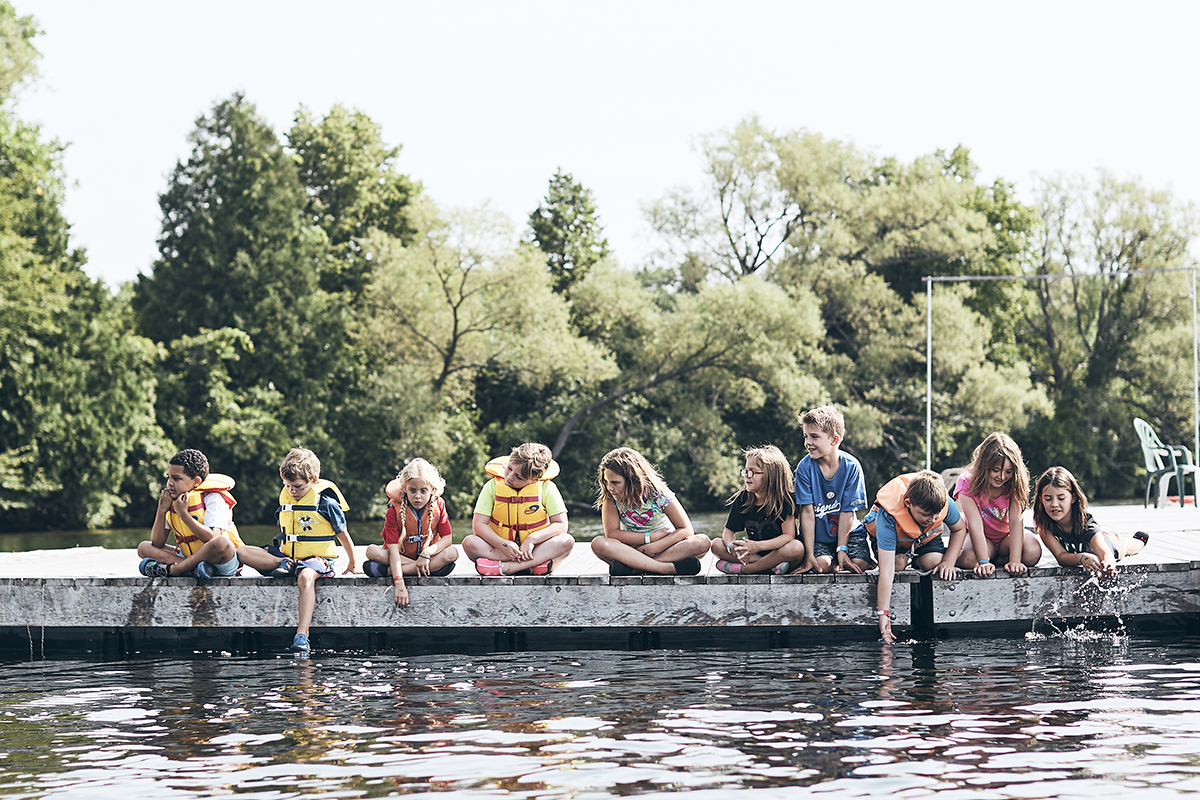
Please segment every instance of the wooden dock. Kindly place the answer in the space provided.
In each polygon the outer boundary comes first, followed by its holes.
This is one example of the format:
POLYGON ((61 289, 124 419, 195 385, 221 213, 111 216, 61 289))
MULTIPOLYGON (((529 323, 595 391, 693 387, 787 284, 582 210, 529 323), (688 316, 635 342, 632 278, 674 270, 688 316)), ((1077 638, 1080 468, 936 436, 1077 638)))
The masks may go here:
MULTIPOLYGON (((731 576, 718 572, 710 555, 699 575, 686 577, 612 577, 582 542, 555 574, 543 577, 482 577, 464 558, 449 577, 409 579, 411 607, 395 607, 390 580, 348 576, 320 581, 312 636, 315 648, 402 652, 470 652, 529 649, 720 647, 761 649, 848 638, 876 639, 875 575, 731 576)), ((137 574, 137 556, 131 551, 79 548, 72 550, 0 555, 0 651, 16 657, 59 653, 119 655, 137 652, 275 651, 284 649, 296 624, 296 597, 293 581, 247 576, 201 583, 189 578, 149 580, 137 574)), ((1123 530, 1147 530, 1151 536, 1147 550, 1121 564, 1119 576, 1097 580, 1078 568, 1058 568, 1048 555, 1027 575, 1016 579, 1001 571, 991 577, 944 581, 909 571, 898 573, 891 606, 898 632, 917 637, 1017 633, 1076 625, 1083 621, 1132 627, 1195 628, 1200 622, 1200 511, 1185 509, 1142 510, 1139 506, 1096 509, 1098 518, 1123 530)))

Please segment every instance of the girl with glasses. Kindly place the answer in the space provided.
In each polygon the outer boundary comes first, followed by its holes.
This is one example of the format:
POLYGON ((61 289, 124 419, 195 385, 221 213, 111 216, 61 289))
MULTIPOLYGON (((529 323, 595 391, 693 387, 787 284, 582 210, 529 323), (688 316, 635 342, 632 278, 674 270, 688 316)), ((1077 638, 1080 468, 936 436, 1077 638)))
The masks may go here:
POLYGON ((730 511, 721 539, 713 541, 711 549, 718 560, 716 566, 720 571, 730 574, 751 574, 760 573, 785 574, 803 561, 804 545, 796 536, 795 499, 795 485, 790 463, 777 447, 768 445, 744 451, 745 467, 741 473, 744 486, 729 501, 730 511), (743 540, 735 537, 743 530, 747 534, 743 540))

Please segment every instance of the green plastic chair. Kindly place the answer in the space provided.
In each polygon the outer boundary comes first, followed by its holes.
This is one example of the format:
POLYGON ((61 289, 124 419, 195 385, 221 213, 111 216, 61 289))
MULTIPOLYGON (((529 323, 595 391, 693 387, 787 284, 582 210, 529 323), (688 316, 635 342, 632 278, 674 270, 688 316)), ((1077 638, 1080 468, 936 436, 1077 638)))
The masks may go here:
POLYGON ((1148 475, 1145 492, 1144 507, 1149 505, 1153 485, 1156 479, 1159 483, 1159 490, 1154 496, 1154 504, 1156 508, 1165 502, 1171 477, 1175 477, 1182 508, 1186 501, 1185 480, 1188 475, 1192 477, 1193 505, 1197 505, 1197 481, 1200 468, 1193 463, 1191 451, 1185 447, 1164 444, 1150 425, 1140 418, 1134 418, 1134 427, 1140 441, 1148 475))

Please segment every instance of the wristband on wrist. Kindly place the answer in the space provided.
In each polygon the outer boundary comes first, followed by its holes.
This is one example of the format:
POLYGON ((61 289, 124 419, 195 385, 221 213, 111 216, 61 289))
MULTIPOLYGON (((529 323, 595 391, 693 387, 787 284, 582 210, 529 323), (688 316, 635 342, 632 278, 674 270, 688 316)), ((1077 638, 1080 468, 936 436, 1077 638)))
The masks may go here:
POLYGON ((982 565, 983 564, 991 564, 990 559, 986 558, 978 560, 978 564, 982 565))
POLYGON ((403 582, 403 578, 402 576, 398 576, 393 578, 393 583, 402 582, 403 582))
POLYGON ((644 539, 646 544, 652 543, 651 542, 651 534, 649 531, 645 531, 647 532, 644 532, 644 539))
POLYGON ((848 555, 848 545, 838 545, 836 549, 840 552, 846 552, 848 555))
POLYGON ((884 617, 891 618, 890 610, 885 609, 883 610, 879 610, 876 614, 880 617, 884 617))

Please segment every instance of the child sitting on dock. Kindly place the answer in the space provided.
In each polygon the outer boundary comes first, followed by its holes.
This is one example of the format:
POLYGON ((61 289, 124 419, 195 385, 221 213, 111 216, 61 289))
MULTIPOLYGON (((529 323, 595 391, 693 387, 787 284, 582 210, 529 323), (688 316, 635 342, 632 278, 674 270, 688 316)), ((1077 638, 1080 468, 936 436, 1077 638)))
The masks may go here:
POLYGON ((806 560, 796 571, 829 573, 839 569, 860 573, 874 565, 868 549, 850 542, 849 534, 857 525, 856 511, 866 509, 866 491, 861 465, 854 457, 841 451, 840 446, 845 434, 844 416, 835 406, 824 405, 805 412, 800 416, 807 453, 797 465, 795 483, 800 532, 806 560))
POLYGON ((315 584, 317 578, 335 577, 338 554, 335 542, 340 542, 348 555, 348 564, 343 574, 355 572, 356 563, 354 546, 347 529, 345 512, 349 507, 336 484, 320 478, 320 459, 310 450, 296 447, 287 454, 278 471, 285 484, 280 493, 277 515, 280 532, 269 547, 242 546, 237 552, 241 561, 262 573, 282 577, 296 575, 299 595, 297 629, 290 649, 303 656, 311 649, 309 635, 316 599, 315 584))
POLYGON ((1078 566, 1097 574, 1115 574, 1117 562, 1122 558, 1139 553, 1148 541, 1148 534, 1139 531, 1130 536, 1122 536, 1112 529, 1098 524, 1087 510, 1087 498, 1072 473, 1064 467, 1056 466, 1048 469, 1038 478, 1035 490, 1034 522, 1039 536, 1061 566, 1078 566))
POLYGON ((861 525, 851 533, 850 540, 864 546, 869 536, 878 556, 877 610, 881 635, 886 643, 896 641, 891 629, 890 602, 895 572, 911 563, 918 569, 931 570, 944 581, 957 579, 956 562, 966 535, 966 527, 956 504, 949 496, 940 476, 929 469, 893 478, 879 490, 874 504, 861 525), (951 534, 948 547, 942 540, 942 532, 948 528, 951 534))
POLYGON ((232 518, 232 510, 237 502, 230 493, 235 484, 231 477, 210 472, 207 457, 197 449, 186 449, 177 453, 169 460, 166 485, 161 491, 150 540, 139 543, 137 552, 142 558, 138 571, 149 577, 167 577, 190 575, 200 580, 208 580, 214 576, 229 577, 236 575, 239 568, 237 550, 242 544, 232 518), (174 533, 176 547, 166 547, 167 532, 174 533))
POLYGON ((797 537, 795 510, 795 484, 790 464, 782 452, 772 444, 744 450, 745 468, 741 471, 744 486, 729 499, 730 510, 721 538, 713 541, 710 549, 717 558, 716 569, 728 574, 750 574, 761 573, 786 574, 791 567, 799 566, 805 553, 804 544, 797 537), (736 539, 736 533, 746 531, 746 539, 736 539))
POLYGON ((551 479, 560 472, 549 448, 538 443, 526 443, 512 449, 511 455, 494 458, 485 465, 485 472, 493 478, 483 486, 475 506, 472 521, 472 533, 462 541, 463 550, 475 563, 477 572, 483 575, 509 575, 525 572, 535 575, 546 575, 571 552, 574 542, 569 533, 566 507, 558 490, 551 479))
POLYGON ((1041 557, 1042 549, 1038 539, 1023 527, 1023 515, 1029 491, 1029 475, 1020 450, 1014 441, 1005 434, 993 432, 974 451, 970 465, 958 478, 953 495, 957 500, 968 527, 968 537, 956 566, 972 570, 981 577, 991 576, 995 570, 992 558, 1005 558, 1005 570, 1013 575, 1024 575, 1029 567, 1036 566, 1041 557))
POLYGON ((623 576, 648 573, 668 575, 697 575, 701 567, 699 559, 709 548, 709 537, 695 533, 687 513, 657 471, 643 455, 627 446, 608 452, 600 462, 597 474, 598 493, 595 506, 601 510, 604 534, 593 539, 591 545, 593 553, 608 564, 610 575, 623 576))
POLYGON ((438 471, 427 460, 416 458, 409 462, 385 489, 389 502, 381 535, 385 546, 371 545, 366 548, 365 574, 376 578, 392 575, 396 605, 403 608, 409 605, 408 591, 404 579, 404 575, 447 576, 454 568, 458 553, 452 545, 451 525, 442 496, 446 484, 438 471))

